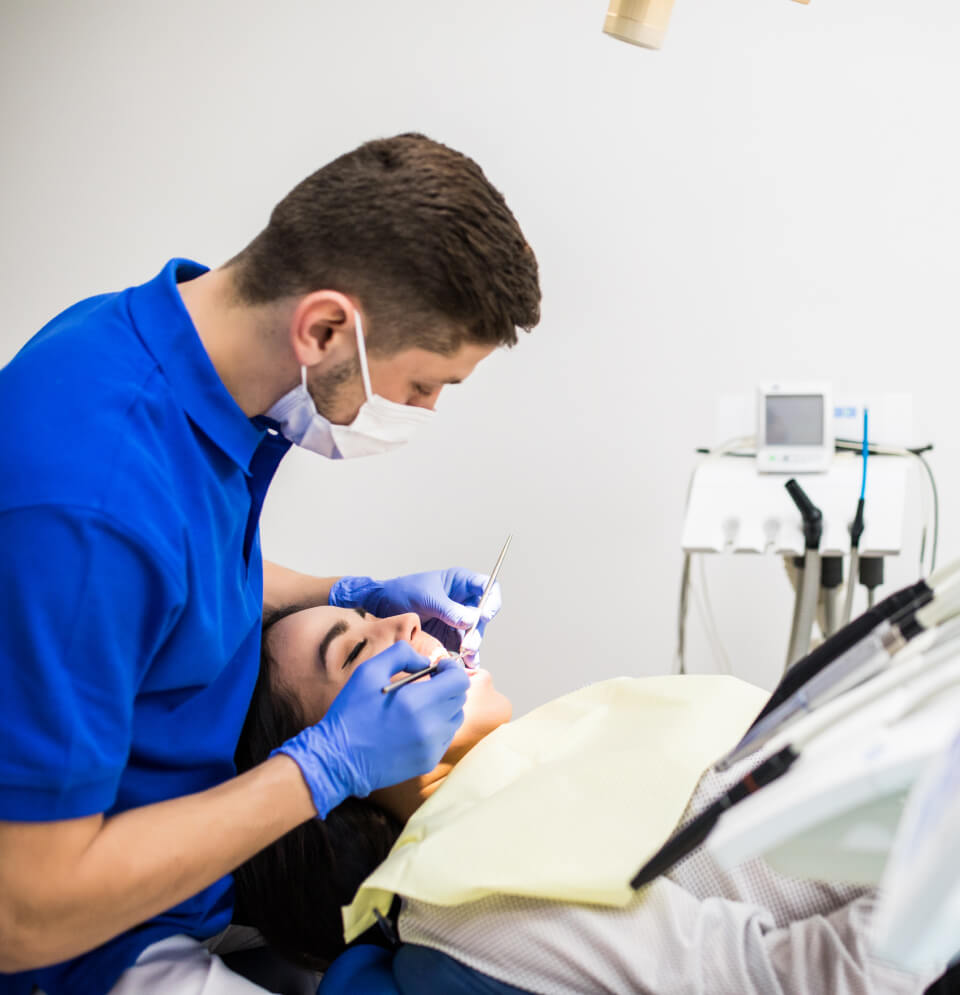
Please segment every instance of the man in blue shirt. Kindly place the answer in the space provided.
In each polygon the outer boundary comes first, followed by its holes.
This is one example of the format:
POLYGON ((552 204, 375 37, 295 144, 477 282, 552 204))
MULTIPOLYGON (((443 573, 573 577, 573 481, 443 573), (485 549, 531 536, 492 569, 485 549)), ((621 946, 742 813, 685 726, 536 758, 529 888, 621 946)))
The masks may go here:
POLYGON ((272 475, 291 442, 333 459, 365 455, 395 447, 430 415, 443 385, 462 381, 482 358, 538 321, 539 293, 535 258, 501 196, 470 159, 416 134, 368 143, 307 177, 275 208, 267 228, 230 262, 215 271, 177 259, 144 285, 82 301, 52 320, 0 373, 0 589, 5 593, 0 652, 0 992, 108 992, 148 948, 180 957, 229 923, 232 906, 231 870, 290 829, 342 802, 433 768, 461 720, 467 680, 460 664, 444 660, 437 676, 386 696, 379 690, 394 674, 427 665, 406 643, 399 643, 358 668, 329 714, 255 769, 237 777, 231 760, 258 670, 260 618, 264 605, 331 603, 385 615, 414 610, 453 648, 475 620, 484 577, 455 568, 380 582, 364 577, 316 578, 262 562, 257 520, 272 475))

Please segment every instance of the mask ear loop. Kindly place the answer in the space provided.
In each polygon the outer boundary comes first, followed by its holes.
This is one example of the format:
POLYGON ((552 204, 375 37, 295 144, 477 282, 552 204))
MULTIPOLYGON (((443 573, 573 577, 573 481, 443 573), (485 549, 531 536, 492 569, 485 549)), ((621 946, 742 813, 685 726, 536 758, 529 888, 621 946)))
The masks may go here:
MULTIPOLYGON (((367 399, 372 401, 373 395, 372 384, 368 368, 364 336, 362 328, 362 321, 359 311, 356 307, 354 311, 356 335, 358 347, 358 356, 362 381, 367 399)), ((301 383, 304 389, 307 390, 307 365, 301 365, 301 383)))
POLYGON ((355 306, 354 313, 356 334, 358 346, 358 356, 360 365, 361 375, 367 399, 372 401, 373 395, 372 385, 368 368, 364 336, 362 326, 362 322, 359 310, 355 306))

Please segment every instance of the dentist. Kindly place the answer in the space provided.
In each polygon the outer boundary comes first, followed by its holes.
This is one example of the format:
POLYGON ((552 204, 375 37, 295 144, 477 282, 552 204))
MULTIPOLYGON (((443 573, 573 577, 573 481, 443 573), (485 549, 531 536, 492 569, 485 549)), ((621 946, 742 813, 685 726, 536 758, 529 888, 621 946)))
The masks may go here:
POLYGON ((461 721, 468 679, 458 664, 443 663, 437 676, 386 696, 378 690, 394 674, 426 665, 407 643, 398 643, 358 669, 323 720, 289 741, 258 767, 238 777, 231 761, 257 672, 263 606, 330 604, 385 616, 414 610, 449 648, 474 621, 484 577, 457 568, 377 582, 367 577, 318 578, 261 561, 258 521, 269 482, 291 443, 333 460, 375 454, 397 447, 429 418, 443 386, 464 381, 481 359, 539 321, 537 262, 503 199, 472 160, 418 134, 364 144, 307 177, 276 206, 264 231, 219 270, 175 258, 147 283, 82 301, 50 321, 0 373, 0 589, 3 593, 0 662, 0 993, 177 991, 258 992, 202 946, 231 920, 233 869, 298 824, 324 815, 349 795, 361 796, 434 768, 461 721))

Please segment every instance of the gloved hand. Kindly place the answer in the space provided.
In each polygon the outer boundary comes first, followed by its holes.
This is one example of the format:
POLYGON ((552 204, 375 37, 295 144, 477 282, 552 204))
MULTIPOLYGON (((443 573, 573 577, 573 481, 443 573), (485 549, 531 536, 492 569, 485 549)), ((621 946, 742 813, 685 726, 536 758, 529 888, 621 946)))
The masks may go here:
POLYGON ((381 691, 392 675, 405 670, 413 672, 427 667, 430 661, 415 652, 408 642, 399 642, 357 667, 322 719, 272 752, 288 754, 299 766, 321 819, 348 796, 364 797, 372 791, 430 771, 438 764, 463 719, 463 709, 470 680, 458 660, 441 659, 437 675, 385 695, 381 691))
POLYGON ((426 631, 442 642, 445 647, 454 652, 464 649, 467 662, 475 655, 488 623, 500 609, 502 600, 499 582, 491 590, 477 628, 478 633, 468 646, 461 646, 462 635, 478 621, 477 608, 488 576, 459 568, 407 575, 387 581, 376 581, 368 577, 343 577, 334 584, 331 590, 329 604, 345 608, 361 607, 381 618, 412 611, 419 615, 426 631))

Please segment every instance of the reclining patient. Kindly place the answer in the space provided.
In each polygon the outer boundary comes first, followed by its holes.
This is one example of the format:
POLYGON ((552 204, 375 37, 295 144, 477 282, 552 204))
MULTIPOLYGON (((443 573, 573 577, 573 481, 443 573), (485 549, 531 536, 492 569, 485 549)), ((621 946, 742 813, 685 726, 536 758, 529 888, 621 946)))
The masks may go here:
MULTIPOLYGON (((323 970, 344 948, 344 920, 351 940, 373 921, 400 909, 397 927, 402 946, 377 964, 392 974, 399 991, 658 992, 711 993, 919 993, 930 980, 909 976, 871 958, 865 937, 875 898, 871 892, 784 877, 759 860, 722 872, 706 852, 696 852, 648 887, 633 894, 625 882, 676 825, 693 817, 758 761, 747 761, 722 776, 703 770, 740 736, 766 698, 761 691, 728 677, 668 677, 607 681, 560 699, 508 725, 512 709, 485 669, 475 669, 462 726, 435 771, 362 799, 350 798, 325 818, 305 823, 236 871, 236 921, 257 927, 274 948, 299 964, 323 970)), ((302 728, 319 720, 357 666, 400 639, 428 657, 442 649, 411 614, 382 619, 354 610, 320 607, 279 613, 265 622, 260 675, 237 751, 238 769, 250 768, 302 728)))

